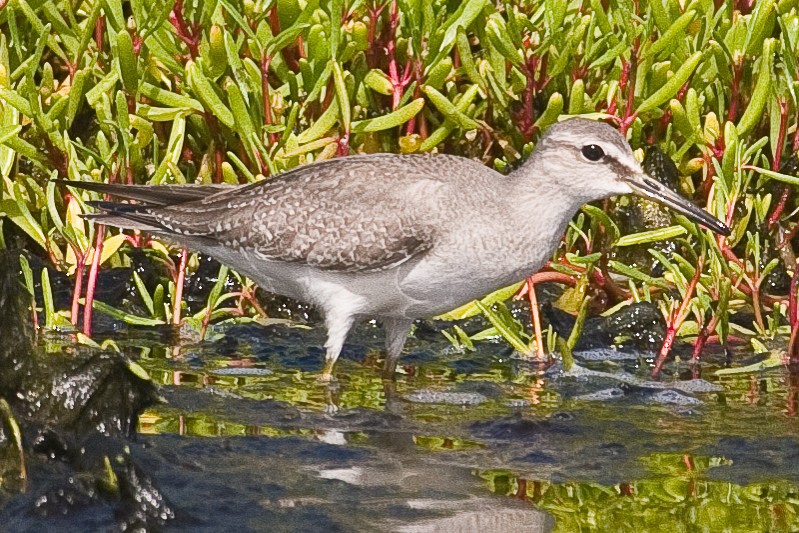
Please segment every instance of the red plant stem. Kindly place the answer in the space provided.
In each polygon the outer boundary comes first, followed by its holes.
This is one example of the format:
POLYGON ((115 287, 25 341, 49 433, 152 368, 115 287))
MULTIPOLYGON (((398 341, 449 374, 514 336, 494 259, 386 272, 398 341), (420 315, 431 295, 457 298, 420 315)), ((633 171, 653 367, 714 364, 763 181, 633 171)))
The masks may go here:
POLYGON ((270 10, 269 17, 269 22, 271 31, 273 35, 278 35, 280 32, 280 24, 277 7, 277 3, 276 1, 270 10))
POLYGON ((213 310, 209 300, 209 304, 206 308, 206 312, 203 318, 201 326, 200 335, 200 340, 204 340, 210 321, 213 310))
POLYGON ((97 18, 94 35, 95 40, 95 44, 98 50, 98 51, 103 49, 103 44, 105 25, 105 17, 102 15, 97 18))
POLYGON ((788 382, 790 386, 788 392, 785 412, 788 417, 795 417, 799 408, 799 385, 798 381, 799 376, 794 365, 789 370, 788 382))
MULTIPOLYGON (((792 153, 795 154, 799 151, 799 125, 798 123, 798 127, 796 129, 793 140, 792 147, 792 153)), ((799 118, 799 117, 798 117, 797 121, 799 124, 799 118)))
POLYGON ((181 308, 183 291, 185 279, 185 274, 188 257, 188 252, 185 248, 181 250, 180 261, 176 277, 175 296, 173 304, 172 324, 178 326, 181 322, 181 308))
POLYGON ((711 332, 714 331, 717 325, 719 318, 718 314, 714 314, 708 324, 703 327, 700 333, 695 340, 691 360, 694 363, 698 361, 711 332))
MULTIPOLYGON (((423 75, 424 65, 419 59, 413 59, 413 75, 417 83, 414 89, 414 99, 417 99, 421 97, 421 88, 423 81, 423 75)), ((426 121, 424 119, 424 114, 420 113, 409 120, 407 124, 407 134, 411 135, 415 132, 417 117, 419 118, 419 125, 420 135, 423 139, 427 137, 426 121)))
POLYGON ((536 284, 548 282, 553 282, 568 285, 573 287, 576 286, 577 280, 573 277, 567 274, 559 272, 545 271, 547 272, 539 272, 534 274, 528 278, 532 284, 536 284))
POLYGON ((536 350, 537 358, 542 361, 546 359, 546 355, 544 351, 543 340, 539 309, 535 289, 534 275, 527 278, 527 293, 530 303, 532 320, 535 334, 536 350))
POLYGON ((541 59, 538 70, 538 74, 536 86, 536 90, 540 92, 546 88, 546 87, 552 79, 551 76, 547 76, 548 59, 549 55, 544 55, 541 59))
POLYGON ((767 228, 770 230, 774 228, 778 222, 780 217, 783 213, 789 199, 791 190, 789 186, 783 186, 780 195, 780 197, 773 211, 767 221, 767 228))
POLYGON ((215 179, 216 183, 222 183, 224 178, 223 174, 222 167, 224 160, 224 154, 221 145, 217 145, 215 149, 215 179))
MULTIPOLYGON (((777 141, 776 143, 774 159, 772 163, 772 170, 778 171, 781 165, 781 158, 787 132, 788 118, 788 102, 784 99, 779 99, 780 115, 780 122, 777 141)), ((770 231, 777 224, 784 210, 790 196, 791 188, 785 184, 782 188, 779 200, 767 221, 767 227, 770 231)))
POLYGON ((523 500, 527 500, 527 490, 528 480, 521 478, 517 478, 517 490, 515 495, 517 499, 523 500))
MULTIPOLYGON (((270 94, 269 77, 269 70, 273 57, 264 53, 261 62, 262 90, 264 113, 264 123, 268 126, 273 124, 273 117, 270 94)), ((278 139, 276 132, 270 132, 268 135, 270 143, 273 145, 277 143, 278 139)))
POLYGON ((519 120, 519 127, 522 134, 527 142, 531 141, 535 132, 534 124, 535 122, 535 113, 534 104, 537 85, 535 74, 539 64, 539 58, 536 56, 532 56, 526 59, 524 72, 527 80, 522 99, 523 105, 521 116, 519 120))
POLYGON ((76 275, 72 301, 70 321, 73 326, 77 326, 79 311, 79 301, 82 291, 85 261, 85 255, 78 250, 73 248, 73 250, 76 256, 76 275))
POLYGON ((389 20, 389 33, 386 46, 388 61, 389 80, 391 81, 393 89, 392 96, 392 110, 396 110, 399 106, 405 88, 410 81, 412 72, 409 60, 406 65, 401 76, 397 65, 395 52, 396 48, 396 34, 399 23, 399 14, 396 0, 393 0, 389 20))
POLYGON ((736 2, 736 9, 741 12, 742 15, 746 15, 750 13, 753 9, 756 0, 739 0, 736 2))
POLYGON ((780 118, 780 122, 777 141, 775 151, 774 160, 772 164, 772 170, 778 171, 781 165, 781 159, 786 137, 788 122, 788 101, 783 98, 779 98, 780 118))
POLYGON ((629 64, 629 76, 626 89, 627 91, 624 116, 620 128, 621 134, 626 134, 627 130, 637 116, 633 111, 635 89, 638 60, 639 37, 636 37, 634 41, 629 64))
POLYGON ((345 131, 343 135, 342 134, 337 143, 337 149, 336 156, 343 157, 349 155, 349 143, 350 135, 349 131, 345 131))
POLYGON ((622 59, 622 71, 620 75, 619 84, 617 89, 614 94, 610 104, 607 109, 608 114, 615 115, 617 110, 618 102, 618 94, 625 90, 629 79, 630 67, 630 62, 622 59))
POLYGON ((367 8, 369 13, 369 23, 367 37, 368 48, 367 49, 367 61, 370 68, 374 68, 377 62, 377 57, 378 47, 376 41, 377 26, 381 15, 387 4, 382 4, 379 6, 371 5, 367 8))
POLYGON ((85 300, 84 304, 83 325, 83 332, 87 337, 91 337, 92 327, 92 316, 94 295, 96 287, 99 268, 101 260, 102 250, 106 232, 106 226, 102 224, 97 226, 95 244, 89 275, 85 300))
POLYGON ((190 54, 192 58, 196 58, 199 53, 199 46, 201 33, 198 26, 194 23, 191 30, 187 25, 184 15, 183 4, 183 0, 176 0, 173 9, 169 15, 169 19, 174 28, 178 37, 186 44, 189 49, 190 54))
POLYGON ((797 276, 791 276, 791 291, 788 295, 788 319, 791 325, 791 328, 795 328, 799 320, 799 309, 797 309, 796 300, 797 299, 796 290, 799 283, 797 276))
POLYGON ((393 0, 389 17, 389 33, 386 48, 388 59, 388 63, 389 77, 393 85, 392 104, 392 109, 396 109, 399 105, 402 96, 398 89, 399 74, 395 54, 396 43, 395 42, 398 23, 398 10, 396 0, 393 0))
POLYGON ((788 316, 791 332, 788 349, 789 360, 793 363, 799 362, 799 353, 797 353, 797 344, 796 339, 799 328, 799 309, 797 306, 797 289, 799 289, 799 264, 795 264, 793 274, 791 278, 790 287, 788 312, 788 316))
POLYGON ((799 230, 799 224, 795 224, 787 231, 785 231, 777 245, 777 249, 783 249, 796 235, 799 230))
POLYGON ((672 319, 667 328, 667 333, 651 374, 653 378, 657 378, 672 348, 677 332, 687 316, 690 308, 690 302, 694 293, 702 271, 704 263, 704 257, 700 256, 696 267, 695 272, 688 285, 683 299, 676 313, 672 315, 672 319))
POLYGON ((732 83, 730 101, 728 109, 728 121, 735 122, 737 118, 737 114, 740 98, 739 86, 744 64, 743 63, 744 59, 742 55, 740 60, 733 64, 732 73, 732 83))

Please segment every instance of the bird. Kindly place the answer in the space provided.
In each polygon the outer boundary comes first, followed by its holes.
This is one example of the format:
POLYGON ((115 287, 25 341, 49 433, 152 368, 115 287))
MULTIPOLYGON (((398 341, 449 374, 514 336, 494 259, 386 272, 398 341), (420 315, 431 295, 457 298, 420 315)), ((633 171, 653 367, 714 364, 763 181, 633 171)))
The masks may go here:
POLYGON ((253 280, 263 289, 311 304, 321 311, 327 335, 322 380, 334 380, 333 369, 349 331, 361 320, 378 319, 384 327, 386 357, 382 374, 385 379, 394 379, 396 366, 415 320, 437 316, 523 279, 542 268, 559 243, 574 213, 584 204, 612 196, 635 193, 668 206, 718 234, 729 235, 730 229, 718 219, 644 173, 625 137, 607 123, 572 117, 552 125, 541 137, 529 158, 506 176, 475 160, 448 154, 403 154, 381 153, 346 156, 301 166, 270 178, 243 185, 123 185, 74 180, 66 184, 136 202, 92 201, 98 212, 86 216, 100 224, 151 232, 167 241, 207 254, 253 280))

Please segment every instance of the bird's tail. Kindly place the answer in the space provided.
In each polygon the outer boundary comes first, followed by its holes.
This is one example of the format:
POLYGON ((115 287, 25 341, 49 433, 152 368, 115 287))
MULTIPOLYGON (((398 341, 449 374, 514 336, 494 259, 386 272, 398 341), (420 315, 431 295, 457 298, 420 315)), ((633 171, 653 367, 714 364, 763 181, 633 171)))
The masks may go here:
POLYGON ((162 206, 173 205, 190 201, 200 200, 216 193, 229 189, 232 185, 224 184, 215 184, 211 185, 199 184, 164 185, 133 185, 101 183, 89 181, 59 180, 58 183, 72 187, 112 195, 120 198, 139 201, 152 206, 162 206))
POLYGON ((103 201, 91 201, 87 204, 101 211, 101 212, 82 215, 84 219, 91 220, 95 222, 125 229, 132 229, 159 232, 168 231, 150 212, 150 207, 146 205, 133 205, 129 204, 103 201))
POLYGON ((133 229, 160 232, 169 232, 169 230, 159 222, 152 212, 152 208, 164 207, 202 199, 226 189, 230 185, 135 185, 113 184, 85 181, 61 180, 59 183, 72 187, 110 195, 128 200, 134 200, 141 203, 134 204, 105 201, 91 201, 87 203, 100 210, 100 213, 84 215, 84 218, 100 223, 125 229, 133 229))

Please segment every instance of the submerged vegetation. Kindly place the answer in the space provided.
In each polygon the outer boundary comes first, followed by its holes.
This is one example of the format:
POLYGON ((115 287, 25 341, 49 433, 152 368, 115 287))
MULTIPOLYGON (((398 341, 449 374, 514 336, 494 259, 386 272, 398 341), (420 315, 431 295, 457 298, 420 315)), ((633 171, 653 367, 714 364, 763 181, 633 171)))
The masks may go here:
POLYGON ((47 328, 73 329, 82 343, 101 343, 92 333, 93 310, 134 326, 183 325, 204 335, 211 322, 267 319, 251 282, 197 255, 143 235, 99 226, 81 218, 96 195, 59 184, 59 179, 133 183, 246 183, 325 158, 365 152, 447 152, 475 158, 504 171, 528 154, 540 134, 561 117, 578 115, 608 121, 625 133, 650 173, 694 200, 734 228, 730 238, 719 238, 680 217, 640 199, 620 198, 585 207, 572 223, 548 266, 525 283, 450 314, 449 319, 484 313, 492 328, 470 336, 457 326, 446 332, 452 343, 467 349, 484 337, 502 336, 521 353, 542 355, 560 349, 567 362, 588 314, 610 315, 637 302, 652 302, 666 320, 665 340, 652 369, 658 374, 676 339, 691 341, 696 359, 708 343, 746 342, 763 352, 774 338, 789 344, 788 357, 799 361, 799 279, 796 266, 799 151, 799 1, 565 1, 266 0, 123 1, 0 0, 0 246, 25 249, 20 277, 36 300, 31 320, 47 328), (546 281, 566 287, 557 305, 577 317, 571 334, 562 339, 540 325, 535 287, 546 281), (501 302, 514 294, 530 299, 534 326, 529 334, 501 302), (98 279, 124 266, 126 290, 113 301, 98 293, 98 279), (53 295, 54 277, 68 274, 71 298, 63 307, 53 295), (185 287, 192 276, 217 280, 188 298, 185 287))

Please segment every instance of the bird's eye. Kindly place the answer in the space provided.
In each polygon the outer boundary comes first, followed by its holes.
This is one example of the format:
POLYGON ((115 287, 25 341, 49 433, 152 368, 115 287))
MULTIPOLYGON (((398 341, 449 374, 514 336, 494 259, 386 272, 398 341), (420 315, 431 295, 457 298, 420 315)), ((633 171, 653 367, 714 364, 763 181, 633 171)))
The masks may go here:
POLYGON ((587 159, 591 161, 596 162, 603 158, 605 154, 602 148, 595 144, 590 144, 582 147, 581 152, 583 156, 587 159))

